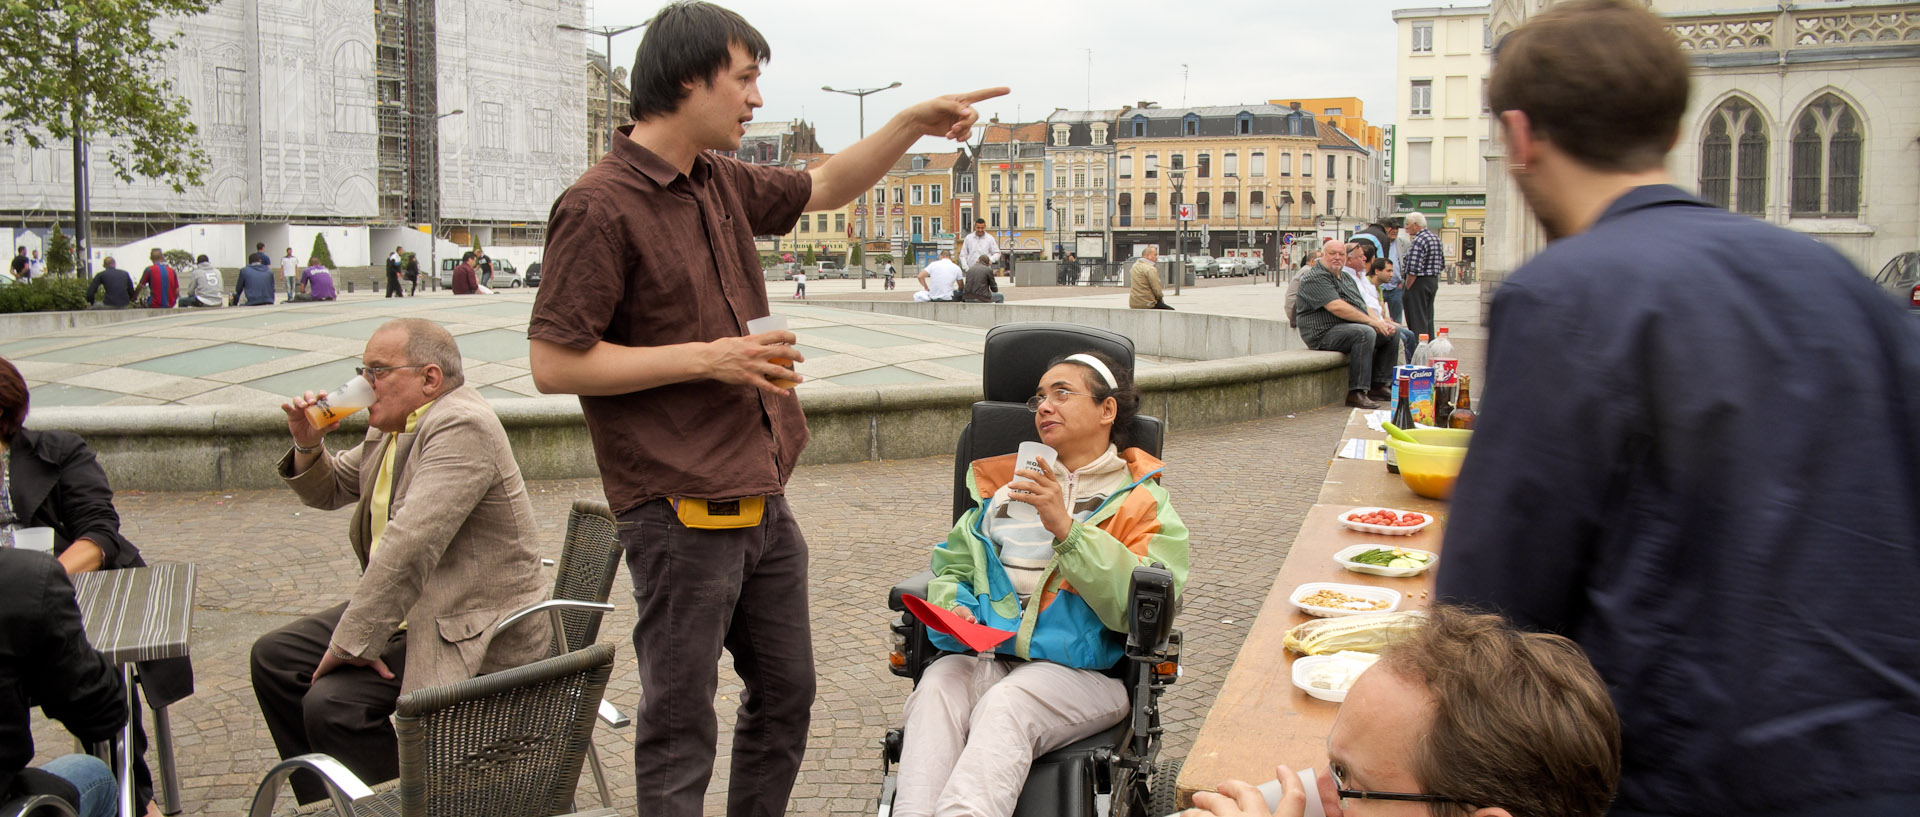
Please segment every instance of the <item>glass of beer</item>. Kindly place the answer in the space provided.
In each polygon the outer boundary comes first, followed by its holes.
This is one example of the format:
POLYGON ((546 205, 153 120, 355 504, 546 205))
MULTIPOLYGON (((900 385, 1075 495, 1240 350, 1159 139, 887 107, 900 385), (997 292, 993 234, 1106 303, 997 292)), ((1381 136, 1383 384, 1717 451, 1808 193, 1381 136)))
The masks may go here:
POLYGON ((317 428, 325 428, 360 410, 368 408, 375 399, 374 389, 371 383, 359 375, 355 375, 338 388, 322 393, 319 400, 306 409, 310 422, 317 428))
MULTIPOLYGON (((749 335, 775 331, 783 331, 788 329, 787 317, 781 315, 770 315, 749 321, 746 328, 749 335)), ((794 362, 789 358, 770 358, 770 362, 786 367, 790 370, 794 370, 794 362)), ((782 388, 791 389, 798 385, 796 381, 784 379, 772 380, 773 384, 782 388)))

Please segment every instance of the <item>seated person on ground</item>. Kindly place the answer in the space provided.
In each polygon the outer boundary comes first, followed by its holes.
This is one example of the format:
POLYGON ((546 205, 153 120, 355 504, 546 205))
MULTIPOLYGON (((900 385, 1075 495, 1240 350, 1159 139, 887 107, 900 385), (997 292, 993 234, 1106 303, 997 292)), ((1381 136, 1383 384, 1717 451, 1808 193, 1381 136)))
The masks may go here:
POLYGON ((454 269, 451 276, 451 288, 454 295, 476 294, 479 292, 479 282, 472 262, 474 257, 474 253, 470 251, 463 254, 461 261, 454 269))
POLYGON ((126 705, 119 671, 107 658, 89 645, 71 582, 59 562, 44 553, 10 548, 0 549, 0 702, 0 777, 0 801, 38 794, 53 794, 67 801, 84 817, 107 817, 118 810, 118 784, 106 763, 84 754, 68 754, 35 769, 27 766, 35 754, 29 702, 37 703, 48 717, 60 721, 75 738, 90 743, 106 741, 117 734, 126 721, 126 705))
POLYGON ((333 300, 337 298, 332 274, 325 266, 310 260, 309 266, 301 272, 298 283, 300 292, 290 299, 298 301, 316 301, 333 300))
POLYGON ((951 250, 942 249, 937 260, 924 267, 917 277, 923 289, 913 294, 913 300, 921 302, 952 301, 958 300, 959 287, 964 276, 960 267, 951 260, 951 250))
MULTIPOLYGON (((83 439, 69 431, 37 431, 23 428, 30 409, 30 394, 23 377, 14 365, 0 357, 0 454, 0 489, 7 497, 0 509, 0 546, 12 548, 14 532, 22 528, 45 527, 53 529, 54 555, 68 574, 145 566, 141 553, 120 531, 120 520, 106 474, 83 439)), ((178 658, 138 663, 138 674, 146 702, 153 707, 168 706, 193 694, 192 665, 187 658, 178 658)), ((143 723, 136 721, 133 728, 135 796, 145 812, 154 815, 152 776, 144 758, 147 742, 143 723)))
POLYGON ((236 277, 236 288, 230 301, 231 304, 242 306, 269 305, 274 304, 275 292, 275 277, 273 272, 267 265, 255 262, 244 266, 236 277))
POLYGON ((179 306, 184 308, 219 307, 224 304, 224 281, 221 272, 210 261, 207 255, 203 254, 198 256, 196 265, 193 269, 183 272, 188 288, 179 300, 179 306))
MULTIPOLYGON (((261 636, 252 649, 253 688, 281 758, 314 752, 331 754, 368 785, 398 777, 397 741, 389 720, 399 695, 546 658, 551 634, 546 616, 532 616, 497 634, 493 629, 505 616, 547 598, 530 501, 502 426, 486 400, 464 382, 459 349, 448 331, 428 319, 397 319, 380 326, 364 347, 362 376, 374 385, 365 438, 338 454, 325 449, 323 435, 339 424, 315 427, 305 410, 317 401, 312 391, 283 405, 294 446, 280 462, 279 473, 307 506, 328 510, 355 505, 346 537, 364 573, 341 583, 352 587, 350 600, 261 636)), ((303 804, 326 796, 318 778, 303 770, 292 777, 293 791, 303 804)))
MULTIPOLYGON (((1097 352, 1060 358, 1044 373, 1031 401, 1040 440, 1058 451, 1059 463, 1044 463, 1045 471, 1015 471, 1014 454, 975 461, 968 486, 976 501, 933 554, 927 602, 994 628, 1029 631, 1000 645, 998 659, 985 662, 971 655, 945 655, 929 665, 905 705, 904 741, 894 814, 904 817, 954 813, 1004 815, 1012 813, 1034 757, 1107 729, 1130 710, 1124 684, 1104 672, 1123 660, 1131 570, 1138 565, 1162 562, 1173 574, 1176 590, 1184 586, 1188 568, 1188 532, 1158 480, 1163 464, 1125 439, 1139 405, 1130 374, 1097 352), (1038 511, 1034 520, 1008 512, 1017 504, 1038 511)), ((933 633, 934 645, 955 652, 966 649, 948 635, 933 633)))
MULTIPOLYGON (((1319 798, 1326 815, 1394 814, 1472 817, 1605 817, 1616 792, 1622 764, 1619 720, 1606 687, 1580 648, 1565 637, 1519 631, 1498 617, 1437 605, 1415 633, 1384 651, 1379 661, 1360 675, 1341 704, 1327 742, 1328 768, 1318 771, 1318 791, 1306 792, 1294 772, 1283 765, 1275 771, 1285 790, 1276 817, 1302 816, 1308 797, 1319 798)), ((1268 817, 1263 795, 1244 781, 1228 781, 1215 792, 1195 793, 1194 806, 1182 817, 1268 817)))
POLYGON ((1005 295, 999 292, 993 271, 984 258, 977 260, 964 274, 964 282, 960 291, 960 300, 973 303, 1002 303, 1005 299, 1005 295))
POLYGON ((1347 406, 1368 409, 1380 408, 1376 401, 1387 400, 1387 386, 1398 351, 1397 334, 1392 324, 1368 314, 1366 301, 1356 282, 1342 271, 1347 247, 1340 241, 1325 242, 1319 260, 1300 276, 1293 318, 1304 343, 1313 350, 1345 352, 1349 357, 1347 406))

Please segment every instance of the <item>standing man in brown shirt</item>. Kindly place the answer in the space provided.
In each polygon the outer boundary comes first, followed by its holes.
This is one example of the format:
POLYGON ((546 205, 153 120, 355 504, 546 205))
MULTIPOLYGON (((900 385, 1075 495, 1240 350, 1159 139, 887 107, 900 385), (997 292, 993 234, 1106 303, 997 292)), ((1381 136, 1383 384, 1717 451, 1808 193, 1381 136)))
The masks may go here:
POLYGON ((760 99, 756 80, 771 51, 758 31, 732 11, 703 2, 669 4, 652 19, 634 61, 630 125, 621 128, 609 152, 555 203, 549 221, 545 271, 529 327, 532 376, 542 392, 579 394, 610 504, 617 512, 636 601, 634 643, 644 691, 636 718, 637 812, 649 815, 700 815, 716 751, 715 697, 720 650, 727 649, 745 686, 735 728, 727 814, 782 816, 804 752, 815 685, 808 617, 806 544, 782 491, 809 436, 798 400, 786 384, 804 379, 771 359, 803 360, 788 330, 746 335, 746 322, 770 313, 753 235, 786 233, 805 210, 836 209, 870 188, 922 135, 964 139, 977 118, 970 104, 1006 93, 1004 87, 936 98, 905 109, 880 130, 810 171, 750 165, 708 151, 736 149, 760 99))

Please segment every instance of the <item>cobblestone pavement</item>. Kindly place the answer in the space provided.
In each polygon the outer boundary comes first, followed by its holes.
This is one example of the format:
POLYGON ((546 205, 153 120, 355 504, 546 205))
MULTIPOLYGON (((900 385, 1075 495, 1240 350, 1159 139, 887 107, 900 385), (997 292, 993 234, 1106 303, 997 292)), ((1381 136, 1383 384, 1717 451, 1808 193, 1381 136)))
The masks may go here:
MULTIPOLYGON (((344 600, 356 568, 343 538, 350 510, 321 512, 301 507, 288 490, 221 493, 123 493, 117 499, 126 532, 151 561, 191 561, 200 564, 194 648, 198 692, 172 710, 187 814, 243 814, 260 777, 276 758, 250 689, 246 660, 252 638, 291 619, 344 600)), ((910 684, 887 673, 886 593, 893 582, 925 567, 929 549, 947 529, 950 458, 801 467, 788 486, 812 548, 811 599, 820 685, 806 758, 789 811, 795 815, 869 812, 879 783, 878 740, 896 721, 910 684)), ((1183 757, 1318 487, 1348 412, 1331 408, 1238 425, 1173 432, 1169 437, 1167 483, 1193 533, 1193 578, 1179 622, 1186 635, 1185 677, 1167 696, 1168 757, 1183 757)), ((608 697, 629 710, 637 699, 638 687, 629 636, 632 621, 629 579, 621 576, 614 600, 620 607, 602 633, 620 652, 608 697)), ((557 556, 567 506, 573 498, 601 496, 597 480, 573 480, 530 484, 548 556, 557 556)), ((620 810, 632 811, 631 733, 596 733, 620 810)), ((740 685, 729 670, 720 686, 721 758, 725 758, 740 685)), ((34 730, 41 763, 73 745, 57 724, 38 722, 34 730)), ((724 812, 727 769, 722 759, 706 800, 709 813, 724 812)), ((595 803, 590 776, 582 774, 581 803, 595 803)))

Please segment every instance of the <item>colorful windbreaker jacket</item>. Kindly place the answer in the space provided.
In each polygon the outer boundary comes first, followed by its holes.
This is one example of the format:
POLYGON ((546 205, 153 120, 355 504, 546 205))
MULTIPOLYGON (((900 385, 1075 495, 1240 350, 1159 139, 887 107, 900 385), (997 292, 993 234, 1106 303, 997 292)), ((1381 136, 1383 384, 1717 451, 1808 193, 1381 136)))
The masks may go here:
MULTIPOLYGON (((1106 670, 1123 658, 1128 597, 1133 567, 1159 562, 1172 572, 1177 595, 1184 590, 1189 568, 1188 532, 1158 480, 1165 464, 1136 447, 1120 452, 1134 481, 1113 493, 1083 521, 1076 521, 1065 539, 1054 544, 1054 556, 1024 608, 982 523, 990 509, 995 489, 1014 478, 1014 454, 975 461, 969 473, 968 488, 978 505, 961 516, 946 541, 934 549, 931 566, 935 576, 928 587, 928 603, 947 609, 965 607, 984 625, 1017 632, 1016 637, 998 650, 1027 660, 1044 660, 1076 668, 1106 670)), ((948 635, 929 631, 934 645, 945 651, 966 652, 968 648, 948 635)))

